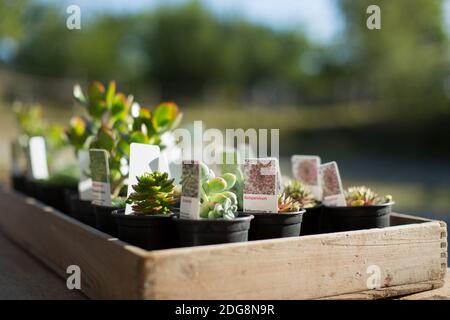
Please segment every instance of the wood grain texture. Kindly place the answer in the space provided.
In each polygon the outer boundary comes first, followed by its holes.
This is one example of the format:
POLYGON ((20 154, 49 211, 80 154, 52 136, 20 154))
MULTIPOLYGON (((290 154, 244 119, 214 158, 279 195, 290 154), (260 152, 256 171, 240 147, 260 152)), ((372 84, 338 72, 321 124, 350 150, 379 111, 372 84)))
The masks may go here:
POLYGON ((79 290, 68 290, 65 281, 59 277, 51 270, 6 238, 0 235, 0 300, 41 300, 54 299, 60 300, 87 299, 79 290))
POLYGON ((236 244, 168 250, 152 253, 152 259, 146 262, 147 286, 145 293, 146 298, 165 299, 311 299, 363 291, 367 291, 367 268, 371 265, 378 265, 382 273, 382 287, 391 292, 385 295, 392 295, 391 287, 437 280, 431 288, 442 282, 446 269, 446 238, 441 238, 447 227, 439 222, 423 222, 425 223, 391 227, 384 229, 376 229, 284 239, 277 239, 236 244))
POLYGON ((314 299, 357 293, 360 298, 388 297, 431 289, 442 284, 447 266, 446 223, 400 215, 392 215, 397 226, 386 228, 241 243, 155 251, 145 251, 122 242, 72 219, 19 194, 6 190, 0 190, 0 227, 2 231, 63 276, 68 265, 75 264, 82 268, 82 291, 91 298, 158 299, 314 299), (382 273, 382 288, 367 294, 367 268, 372 265, 378 265, 382 273))
POLYGON ((82 291, 91 298, 121 298, 136 299, 142 297, 142 291, 139 279, 143 257, 140 253, 144 251, 115 239, 88 226, 80 223, 48 207, 44 207, 31 198, 25 198, 19 194, 5 190, 0 190, 0 230, 14 241, 41 260, 59 275, 65 278, 67 276, 66 272, 68 265, 77 265, 81 268, 82 291))

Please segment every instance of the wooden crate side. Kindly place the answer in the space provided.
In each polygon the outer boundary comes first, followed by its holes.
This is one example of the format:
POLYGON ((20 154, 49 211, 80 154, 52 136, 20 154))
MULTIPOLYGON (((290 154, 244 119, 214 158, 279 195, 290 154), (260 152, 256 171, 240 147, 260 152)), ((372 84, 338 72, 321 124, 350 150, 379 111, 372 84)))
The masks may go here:
POLYGON ((368 267, 374 265, 379 267, 381 272, 381 287, 385 288, 443 279, 446 269, 446 237, 446 225, 436 221, 395 227, 293 238, 279 239, 243 243, 168 250, 153 253, 144 270, 147 275, 145 297, 153 299, 312 299, 364 291, 367 291, 368 267))
POLYGON ((81 270, 81 289, 88 297, 102 299, 137 299, 143 297, 143 287, 142 270, 147 252, 138 248, 126 244, 62 214, 50 208, 41 205, 31 198, 26 198, 19 194, 6 190, 0 190, 0 227, 3 233, 37 257, 63 277, 67 278, 66 270, 69 265, 78 265, 81 270))
POLYGON ((433 290, 440 288, 444 286, 444 280, 432 280, 418 283, 403 285, 389 287, 346 294, 328 297, 317 299, 320 300, 369 300, 386 299, 400 297, 407 295, 433 290))

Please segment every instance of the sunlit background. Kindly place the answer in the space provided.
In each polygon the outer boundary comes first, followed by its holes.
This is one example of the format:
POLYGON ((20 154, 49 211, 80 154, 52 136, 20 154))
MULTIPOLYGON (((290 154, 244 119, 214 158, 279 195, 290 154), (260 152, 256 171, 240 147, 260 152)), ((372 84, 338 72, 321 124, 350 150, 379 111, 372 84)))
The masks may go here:
POLYGON ((165 1, 143 0, 62 1, 0 0, 0 168, 2 177, 7 177, 10 164, 9 141, 16 136, 16 126, 11 110, 13 102, 40 103, 51 121, 66 124, 70 116, 80 112, 72 98, 72 86, 78 82, 117 80, 120 90, 133 94, 140 103, 150 107, 162 100, 172 100, 178 103, 185 115, 184 126, 195 120, 202 120, 211 128, 280 128, 282 172, 290 175, 290 155, 295 154, 319 154, 323 161, 338 161, 345 186, 364 184, 383 194, 393 194, 397 211, 450 220, 450 152, 448 140, 450 136, 450 2, 441 0, 313 0, 241 0, 165 1), (371 4, 379 4, 382 15, 382 30, 368 30, 366 8, 371 4), (81 30, 67 30, 67 6, 77 4, 81 9, 81 30))

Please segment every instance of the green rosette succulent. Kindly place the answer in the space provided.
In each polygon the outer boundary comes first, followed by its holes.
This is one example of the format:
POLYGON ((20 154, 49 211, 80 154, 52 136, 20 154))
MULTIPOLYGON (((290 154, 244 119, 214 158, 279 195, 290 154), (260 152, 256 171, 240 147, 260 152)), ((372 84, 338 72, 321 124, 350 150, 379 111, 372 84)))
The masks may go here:
POLYGON ((173 191, 175 186, 173 182, 175 180, 168 178, 168 174, 156 171, 151 173, 147 173, 137 178, 137 184, 132 186, 134 192, 130 194, 127 200, 127 203, 132 204, 133 213, 140 215, 169 214, 174 201, 173 191))
POLYGON ((297 212, 301 210, 302 209, 301 204, 300 202, 291 197, 284 193, 283 193, 278 196, 278 212, 286 213, 293 212, 297 212))
POLYGON ((347 206, 363 206, 380 205, 392 202, 392 195, 380 196, 369 188, 362 186, 354 186, 349 188, 345 191, 345 195, 347 206))
POLYGON ((314 196, 308 188, 303 184, 299 181, 295 180, 287 181, 284 187, 284 191, 283 191, 286 196, 290 197, 300 203, 301 207, 306 209, 315 207, 318 203, 314 196))

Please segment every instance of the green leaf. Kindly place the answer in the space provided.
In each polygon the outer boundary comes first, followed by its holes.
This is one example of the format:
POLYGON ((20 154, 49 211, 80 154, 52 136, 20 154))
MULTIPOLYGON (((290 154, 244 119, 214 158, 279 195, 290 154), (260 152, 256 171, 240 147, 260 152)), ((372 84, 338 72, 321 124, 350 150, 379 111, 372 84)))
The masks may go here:
POLYGON ((179 114, 178 108, 176 104, 171 102, 167 102, 161 104, 156 107, 152 114, 152 122, 154 130, 159 133, 162 133, 170 129, 175 121, 176 121, 179 114))
POLYGON ((111 81, 108 86, 105 97, 107 107, 110 109, 112 108, 114 101, 116 89, 116 83, 115 81, 111 81))
POLYGON ((97 137, 94 141, 91 147, 93 148, 97 148, 104 149, 110 152, 113 150, 114 146, 114 139, 112 131, 108 128, 103 126, 104 127, 101 127, 97 135, 97 137))
POLYGON ((211 193, 217 193, 221 192, 225 190, 227 185, 226 180, 220 177, 216 177, 208 181, 208 188, 211 193))
POLYGON ((148 139, 146 135, 142 132, 138 131, 136 131, 131 134, 131 143, 135 142, 136 143, 141 143, 146 144, 148 143, 148 139))

